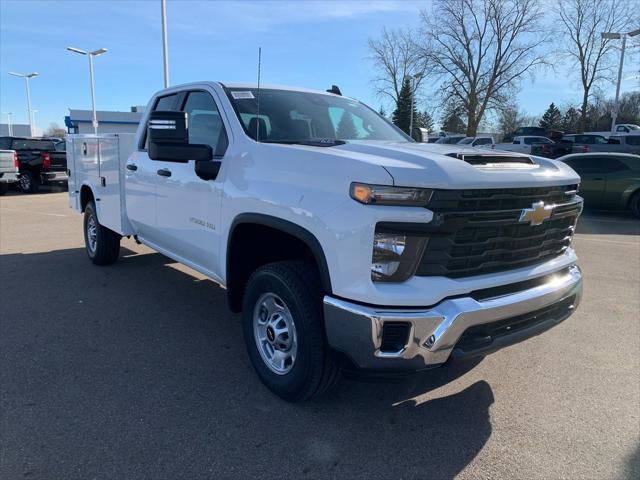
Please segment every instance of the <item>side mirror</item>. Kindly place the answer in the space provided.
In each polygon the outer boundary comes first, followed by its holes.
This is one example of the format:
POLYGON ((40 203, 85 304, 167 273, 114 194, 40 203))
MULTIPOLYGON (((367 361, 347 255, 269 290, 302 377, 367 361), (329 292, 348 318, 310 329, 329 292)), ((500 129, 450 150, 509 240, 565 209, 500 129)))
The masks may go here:
POLYGON ((188 127, 188 117, 186 112, 162 111, 155 111, 150 114, 147 130, 149 158, 153 160, 168 161, 185 163, 190 160, 201 161, 210 161, 213 157, 213 152, 211 146, 202 144, 189 144, 188 127))

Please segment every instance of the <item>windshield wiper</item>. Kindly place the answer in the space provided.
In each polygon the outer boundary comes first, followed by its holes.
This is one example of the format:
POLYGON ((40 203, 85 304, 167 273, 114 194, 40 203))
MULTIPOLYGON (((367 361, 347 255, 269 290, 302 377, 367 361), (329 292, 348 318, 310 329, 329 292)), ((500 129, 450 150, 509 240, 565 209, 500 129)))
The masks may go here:
POLYGON ((343 145, 347 142, 343 140, 327 138, 318 138, 316 139, 310 139, 288 140, 260 140, 260 142, 267 143, 275 143, 282 144, 311 146, 324 147, 329 147, 343 145))

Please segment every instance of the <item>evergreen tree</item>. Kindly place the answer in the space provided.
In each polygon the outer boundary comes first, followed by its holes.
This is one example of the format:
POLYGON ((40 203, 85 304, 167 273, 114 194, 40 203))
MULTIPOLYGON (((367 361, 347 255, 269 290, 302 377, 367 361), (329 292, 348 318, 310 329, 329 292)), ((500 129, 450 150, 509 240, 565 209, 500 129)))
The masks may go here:
POLYGON ((421 112, 417 112, 416 118, 414 118, 414 127, 418 127, 425 128, 431 133, 434 129, 434 122, 432 117, 427 110, 421 112))
MULTIPOLYGON (((405 76, 397 103, 396 108, 392 115, 392 121, 395 125, 406 133, 409 134, 412 101, 412 93, 411 82, 409 78, 405 76)), ((414 123, 417 116, 417 112, 415 108, 415 104, 413 104, 413 113, 414 123)))
POLYGON ((571 106, 566 111, 564 114, 561 125, 561 129, 566 133, 577 133, 580 128, 580 113, 575 107, 571 106))
POLYGON ((445 107, 442 118, 441 129, 442 130, 448 133, 462 133, 466 132, 467 126, 464 121, 462 109, 460 106, 453 104, 447 104, 445 107))
POLYGON ((357 139, 358 135, 356 127, 351 113, 345 110, 342 115, 338 126, 336 134, 338 139, 350 140, 357 139))
POLYGON ((549 107, 545 112, 542 117, 539 123, 539 126, 548 130, 557 130, 561 128, 562 124, 562 114, 560 110, 556 107, 554 103, 551 103, 549 107))

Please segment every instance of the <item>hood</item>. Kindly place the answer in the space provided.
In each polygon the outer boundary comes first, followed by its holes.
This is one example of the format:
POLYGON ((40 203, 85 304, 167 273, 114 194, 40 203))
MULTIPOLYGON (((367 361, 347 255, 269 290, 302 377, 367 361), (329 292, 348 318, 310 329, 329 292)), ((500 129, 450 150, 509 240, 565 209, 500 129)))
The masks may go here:
POLYGON ((494 151, 453 145, 398 142, 353 142, 326 148, 327 153, 333 151, 341 156, 349 156, 355 160, 378 164, 392 176, 394 185, 449 189, 521 187, 546 186, 579 183, 581 179, 570 167, 562 163, 543 158, 509 153, 510 156, 517 156, 524 159, 532 158, 534 165, 512 164, 474 165, 456 157, 456 154, 485 155, 496 155, 494 151))

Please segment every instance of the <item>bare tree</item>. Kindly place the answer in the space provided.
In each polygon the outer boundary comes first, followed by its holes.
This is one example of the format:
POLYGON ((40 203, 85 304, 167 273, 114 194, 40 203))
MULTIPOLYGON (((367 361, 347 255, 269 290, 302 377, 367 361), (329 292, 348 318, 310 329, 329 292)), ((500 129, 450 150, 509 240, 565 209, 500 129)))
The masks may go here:
POLYGON ((414 40, 416 34, 410 30, 388 30, 384 28, 381 33, 380 38, 369 40, 370 58, 373 62, 378 74, 374 81, 376 88, 376 94, 381 97, 391 99, 396 109, 404 79, 410 76, 414 77, 413 85, 415 94, 421 84, 429 74, 428 62, 414 40))
POLYGON ((45 137, 64 138, 67 132, 64 128, 60 127, 57 123, 53 122, 52 122, 47 130, 45 130, 44 135, 45 137))
POLYGON ((584 132, 587 122, 589 100, 593 93, 593 89, 602 82, 612 77, 612 55, 617 41, 603 38, 600 33, 607 32, 626 32, 634 17, 637 24, 640 18, 628 5, 635 3, 624 0, 558 0, 556 9, 558 14, 561 29, 566 36, 566 40, 563 51, 580 69, 580 79, 583 91, 582 102, 580 110, 580 130, 584 132))
POLYGON ((499 110, 507 104, 522 77, 546 63, 540 48, 548 40, 548 33, 541 28, 542 12, 537 0, 436 0, 432 9, 421 11, 424 39, 423 54, 442 76, 442 89, 448 101, 454 101, 462 107, 467 117, 467 135, 474 136, 487 111, 499 110))

